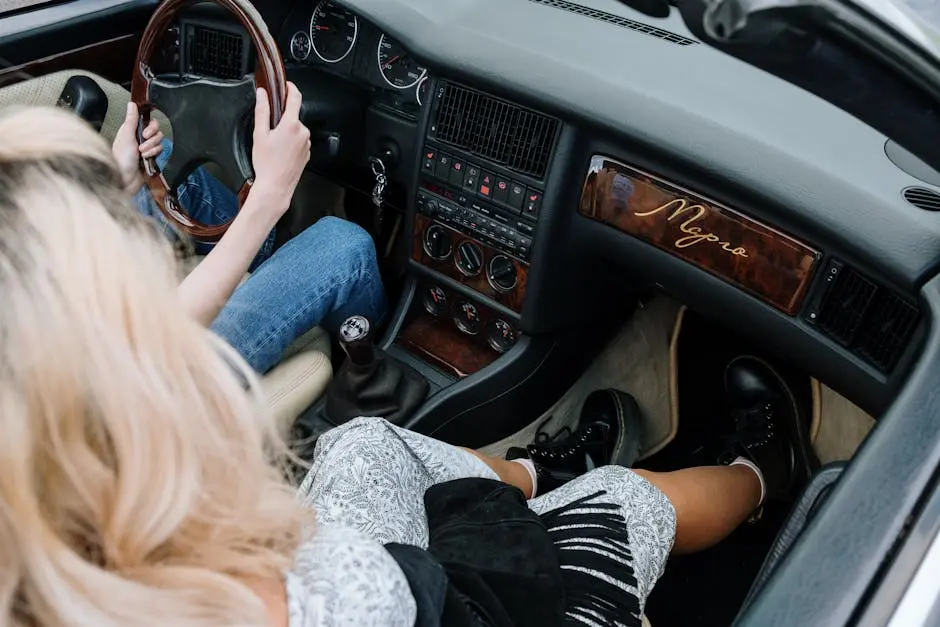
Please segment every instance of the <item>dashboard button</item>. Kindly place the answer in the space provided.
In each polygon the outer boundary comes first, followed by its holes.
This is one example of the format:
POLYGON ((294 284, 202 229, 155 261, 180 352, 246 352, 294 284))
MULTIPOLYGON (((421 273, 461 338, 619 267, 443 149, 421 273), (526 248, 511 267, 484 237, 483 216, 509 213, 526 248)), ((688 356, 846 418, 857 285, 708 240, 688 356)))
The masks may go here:
POLYGON ((508 202, 510 187, 510 182, 507 178, 496 177, 495 188, 493 197, 494 201, 504 204, 508 202))
POLYGON ((527 217, 537 218, 540 209, 541 197, 541 193, 535 190, 529 189, 527 192, 525 203, 523 206, 523 215, 527 217))
POLYGON ((436 151, 432 150, 426 150, 423 157, 422 166, 422 170, 433 174, 435 170, 436 156, 436 151))
POLYGON ((485 172, 483 171, 477 191, 478 194, 484 197, 488 198, 492 197, 495 182, 495 178, 493 174, 485 172))
POLYGON ((517 210, 522 210, 526 197, 526 188, 518 182, 512 182, 509 186, 509 191, 508 204, 517 210))
POLYGON ((435 173, 436 177, 440 179, 446 180, 448 179, 452 158, 448 155, 439 153, 436 160, 435 173))
POLYGON ((476 192, 479 181, 480 173, 480 169, 476 166, 468 163, 465 168, 464 178, 462 184, 464 189, 469 191, 476 192))
POLYGON ((449 176, 449 181, 452 185, 461 186, 464 179, 466 166, 462 161, 454 160, 451 165, 449 176))

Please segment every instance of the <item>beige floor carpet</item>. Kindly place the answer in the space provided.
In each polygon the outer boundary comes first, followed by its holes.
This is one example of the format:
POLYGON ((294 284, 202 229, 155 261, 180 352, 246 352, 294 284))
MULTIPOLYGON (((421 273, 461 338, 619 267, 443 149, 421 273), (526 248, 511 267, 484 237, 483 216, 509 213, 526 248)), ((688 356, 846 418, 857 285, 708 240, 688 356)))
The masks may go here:
POLYGON ((565 426, 572 426, 577 422, 581 405, 588 394, 595 390, 611 387, 628 392, 635 397, 643 412, 645 432, 641 450, 644 457, 661 449, 674 437, 676 426, 672 417, 673 395, 669 385, 676 378, 670 375, 670 349, 676 320, 682 308, 678 303, 666 298, 657 298, 636 313, 578 380, 558 402, 540 418, 516 434, 484 448, 484 452, 501 457, 510 446, 523 446, 533 441, 537 427, 545 420, 552 417, 542 430, 552 433, 565 426))
MULTIPOLYGON (((667 445, 675 435, 678 424, 675 360, 675 343, 684 308, 667 297, 658 297, 635 314, 580 378, 556 404, 536 421, 509 437, 483 448, 483 452, 501 457, 510 446, 525 446, 533 441, 538 426, 548 419, 542 430, 551 434, 565 426, 572 426, 577 422, 581 405, 591 391, 611 387, 631 393, 637 400, 643 412, 645 431, 641 457, 652 455, 667 445)), ((814 407, 813 434, 815 447, 822 463, 850 459, 876 422, 873 418, 830 388, 814 380, 814 407)))

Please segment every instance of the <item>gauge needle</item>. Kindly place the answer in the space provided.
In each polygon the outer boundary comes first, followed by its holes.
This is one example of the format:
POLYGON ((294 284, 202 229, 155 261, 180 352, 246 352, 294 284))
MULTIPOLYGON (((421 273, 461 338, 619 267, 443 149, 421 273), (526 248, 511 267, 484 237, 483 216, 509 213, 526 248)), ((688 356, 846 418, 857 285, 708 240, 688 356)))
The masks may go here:
POLYGON ((329 26, 319 25, 315 28, 319 31, 327 31, 331 30, 329 26))
POLYGON ((388 60, 386 63, 386 66, 390 66, 401 58, 400 55, 396 55, 388 60))

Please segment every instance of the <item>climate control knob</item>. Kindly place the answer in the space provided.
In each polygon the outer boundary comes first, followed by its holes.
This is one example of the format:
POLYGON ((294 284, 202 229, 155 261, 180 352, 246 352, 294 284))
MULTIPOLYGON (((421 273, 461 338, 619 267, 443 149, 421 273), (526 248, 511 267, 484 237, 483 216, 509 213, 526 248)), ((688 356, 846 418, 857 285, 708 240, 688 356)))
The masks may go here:
POLYGON ((423 235, 423 246, 425 253, 433 259, 440 261, 446 260, 451 254, 453 249, 453 245, 450 233, 442 226, 437 224, 433 224, 426 229, 423 235))
POLYGON ((492 258, 488 266, 487 277, 492 287, 498 291, 507 292, 515 288, 518 280, 516 266, 506 255, 498 254, 492 258))
POLYGON ((459 271, 467 276, 476 276, 481 272, 484 261, 483 253, 480 247, 476 244, 469 241, 465 241, 458 246, 455 258, 455 264, 459 271))

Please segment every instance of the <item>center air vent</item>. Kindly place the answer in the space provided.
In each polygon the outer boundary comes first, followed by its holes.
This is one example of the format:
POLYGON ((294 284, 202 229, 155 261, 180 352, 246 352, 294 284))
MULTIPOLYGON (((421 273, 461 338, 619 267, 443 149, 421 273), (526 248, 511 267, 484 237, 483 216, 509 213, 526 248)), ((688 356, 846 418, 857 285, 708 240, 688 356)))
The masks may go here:
POLYGON ((819 329, 829 337, 857 354, 884 372, 889 372, 895 365, 911 339, 920 317, 918 309, 895 292, 870 280, 853 269, 838 262, 832 262, 829 272, 836 277, 823 297, 816 321, 819 329))
POLYGON ((241 79, 247 72, 247 48, 245 39, 242 35, 215 29, 203 25, 187 24, 185 28, 186 38, 186 72, 192 74, 224 79, 241 79))
POLYGON ((685 46, 699 43, 697 41, 660 28, 654 27, 638 21, 628 19, 614 14, 583 6, 564 0, 530 0, 530 1, 612 24, 664 40, 677 45, 685 46))
POLYGON ((913 205, 923 210, 936 211, 940 211, 940 194, 930 189, 919 187, 909 187, 903 191, 904 198, 913 205))
POLYGON ((536 179, 544 179, 559 127, 558 120, 491 96, 446 82, 439 102, 436 121, 431 134, 438 139, 475 155, 536 179))

